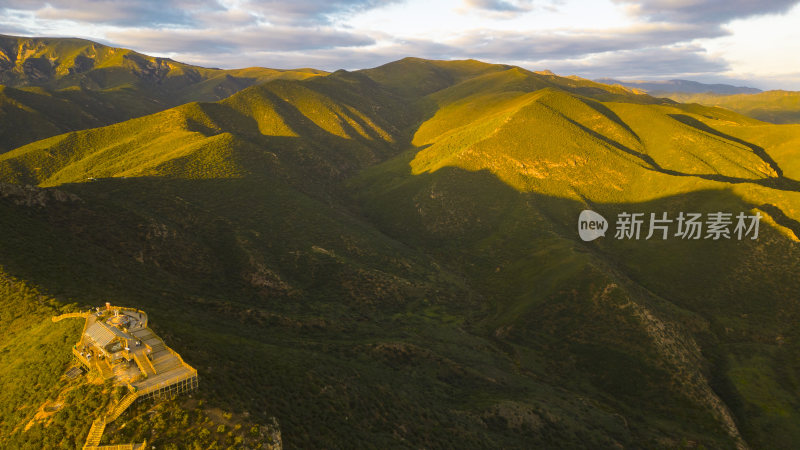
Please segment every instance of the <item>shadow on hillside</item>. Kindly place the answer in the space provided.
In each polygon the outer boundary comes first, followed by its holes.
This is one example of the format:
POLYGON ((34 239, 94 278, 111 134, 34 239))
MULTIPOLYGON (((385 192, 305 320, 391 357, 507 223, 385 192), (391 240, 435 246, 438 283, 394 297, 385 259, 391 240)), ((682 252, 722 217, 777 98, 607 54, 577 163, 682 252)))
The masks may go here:
MULTIPOLYGON (((516 191, 487 171, 470 172, 450 166, 434 171, 411 176, 409 167, 402 175, 366 176, 357 185, 366 212, 382 231, 402 241, 447 257, 469 280, 483 280, 483 293, 497 302, 500 317, 525 311, 524 299, 551 291, 562 274, 571 272, 576 253, 592 255, 589 264, 611 274, 632 292, 642 292, 644 297, 653 296, 698 315, 712 325, 715 341, 762 342, 773 344, 775 330, 792 330, 795 326, 794 314, 800 314, 794 293, 800 286, 800 247, 779 230, 762 222, 758 239, 737 239, 732 229, 731 239, 684 239, 675 235, 677 225, 672 222, 668 239, 646 238, 650 213, 667 213, 673 221, 679 213, 731 212, 732 216, 758 208, 800 238, 800 224, 774 205, 749 203, 729 190, 704 190, 641 202, 588 204, 573 200, 516 191), (644 213, 641 239, 617 239, 613 222, 605 237, 587 243, 579 240, 577 217, 582 209, 593 209, 611 222, 622 212, 644 213), (735 333, 720 323, 737 323, 735 333), (553 251, 561 243, 570 249, 553 251), (739 323, 742 317, 750 317, 749 323, 739 323), (386 182, 395 177, 403 181, 386 182)), ((714 369, 714 387, 732 409, 743 403, 721 366, 714 369)), ((545 315, 541 302, 530 308, 530 316, 546 316, 547 320, 535 321, 534 330, 516 330, 516 335, 538 332, 550 319, 557 320, 568 314, 545 315)), ((580 280, 591 278, 586 271, 558 288, 561 292, 580 292, 580 280)), ((741 423, 748 423, 752 418, 741 408, 733 411, 741 423)), ((710 345, 702 349, 712 354, 719 350, 710 345)))
POLYGON ((738 143, 748 148, 764 162, 772 168, 779 178, 783 178, 783 171, 775 160, 761 147, 730 135, 721 132, 711 127, 697 119, 687 115, 681 114, 669 114, 670 117, 684 124, 699 130, 726 140, 738 143))
MULTIPOLYGON (((572 291, 581 295, 563 307, 583 308, 582 298, 594 295, 604 285, 594 286, 597 273, 649 298, 660 298, 711 321, 746 314, 780 332, 797 304, 781 293, 796 286, 775 287, 771 280, 797 280, 798 248, 773 228, 762 227, 760 240, 645 240, 623 240, 614 238, 613 229, 597 241, 583 242, 577 236, 577 216, 587 206, 581 201, 516 191, 487 171, 473 172, 450 168, 414 176, 406 165, 403 172, 359 180, 351 189, 352 201, 342 196, 333 204, 304 195, 279 180, 259 178, 200 180, 156 178, 107 179, 59 187, 83 198, 80 204, 52 202, 40 207, 17 206, 11 198, 0 199, 0 220, 4 231, 0 240, 0 262, 7 272, 57 297, 95 305, 107 300, 145 308, 164 323, 174 320, 184 336, 174 344, 188 358, 222 370, 215 357, 190 342, 212 332, 263 339, 266 333, 295 350, 338 341, 343 333, 341 326, 322 325, 315 332, 298 325, 272 325, 266 330, 257 314, 314 314, 319 322, 349 326, 375 341, 398 339, 392 330, 377 326, 385 321, 406 331, 414 328, 423 300, 439 301, 449 315, 475 323, 493 323, 509 311, 520 311, 504 325, 525 325, 527 319, 544 328, 514 331, 515 339, 499 337, 513 357, 521 342, 554 360, 578 358, 588 371, 570 375, 579 381, 561 387, 583 392, 585 378, 633 409, 641 408, 640 396, 651 393, 646 383, 661 379, 645 370, 634 392, 587 374, 607 369, 575 347, 552 344, 552 339, 579 344, 587 339, 599 346, 610 333, 634 341, 636 326, 602 322, 594 309, 560 309, 557 302, 543 308, 525 309, 532 292, 569 300, 572 291), (295 288, 293 296, 258 292, 245 282, 254 258, 295 288), (403 277, 412 284, 393 305, 377 294, 392 286, 385 281, 403 277), (469 294, 455 292, 426 262, 432 259, 466 284, 469 294), (355 288, 375 293, 372 305, 353 298, 355 288), (389 278, 357 278, 354 274, 373 268, 389 278), (461 303, 456 294, 481 299, 482 305, 461 303), (537 341, 537 333, 554 333, 551 340, 537 341), (754 260, 761 252, 771 255, 768 260, 754 260), (189 316, 193 326, 180 324, 189 316), (431 290, 420 287, 432 282, 431 290)), ((702 191, 637 203, 591 205, 612 222, 621 211, 651 213, 746 211, 754 207, 728 191, 702 191)), ((505 386, 503 395, 513 399, 517 388, 505 386)), ((347 365, 349 354, 339 354, 340 364, 347 365)), ((634 347, 644 353, 649 340, 634 347)), ((657 408, 646 407, 648 414, 660 414, 657 408)))
MULTIPOLYGON (((183 278, 206 288, 215 283, 236 290, 244 286, 239 277, 249 258, 238 243, 247 232, 295 243, 343 239, 335 231, 308 229, 301 210, 313 211, 314 217, 329 217, 341 227, 359 226, 419 248, 436 248, 487 239, 518 211, 532 213, 532 228, 527 233, 555 236, 575 242, 579 248, 610 251, 624 247, 626 242, 613 239, 613 229, 600 241, 581 243, 576 232, 578 212, 588 207, 611 219, 621 212, 664 213, 674 217, 680 212, 742 212, 756 208, 770 215, 779 224, 800 237, 800 223, 772 204, 749 204, 727 190, 700 191, 641 203, 601 204, 516 191, 487 171, 471 172, 450 167, 413 176, 406 165, 406 173, 361 178, 344 189, 350 193, 305 188, 269 173, 238 179, 185 180, 156 177, 99 179, 95 182, 64 185, 56 189, 76 193, 84 201, 77 203, 50 201, 46 206, 18 206, 13 196, 1 200, 9 230, 1 237, 5 255, 0 262, 9 272, 44 287, 51 276, 74 286, 68 297, 78 298, 95 272, 107 275, 104 289, 127 289, 115 281, 114 270, 127 267, 143 278, 183 278), (152 224, 165 224, 176 239, 163 242, 168 259, 151 266, 136 261, 140 250, 157 245, 148 241, 152 224), (96 255, 73 256, 90 251, 96 255)), ((665 245, 712 251, 718 247, 748 249, 750 244, 733 240, 715 246, 672 238, 665 245)), ((764 240, 788 241, 782 234, 762 225, 764 240)), ((723 258, 720 265, 741 263, 748 255, 737 250, 735 258, 723 258)), ((655 248, 662 244, 644 239, 647 223, 643 224, 642 247, 655 248)), ((269 251, 275 244, 263 244, 260 250, 269 251)), ((524 224, 513 225, 526 231, 524 224)))
MULTIPOLYGON (((619 142, 593 130, 574 120, 562 115, 562 118, 589 135, 622 152, 632 156, 641 161, 641 167, 667 175, 682 177, 693 177, 732 184, 738 184, 749 183, 784 191, 800 192, 800 181, 784 177, 783 172, 775 160, 771 158, 763 148, 715 130, 692 117, 671 113, 670 117, 683 123, 716 136, 736 142, 747 147, 766 164, 770 166, 776 173, 777 177, 757 178, 753 179, 749 178, 733 177, 718 173, 710 174, 692 174, 665 168, 656 161, 649 155, 631 148, 619 142)), ((588 104, 599 112, 608 116, 610 120, 617 122, 618 118, 609 111, 613 115, 608 115, 604 110, 588 104)), ((638 141, 639 137, 629 130, 638 141)))

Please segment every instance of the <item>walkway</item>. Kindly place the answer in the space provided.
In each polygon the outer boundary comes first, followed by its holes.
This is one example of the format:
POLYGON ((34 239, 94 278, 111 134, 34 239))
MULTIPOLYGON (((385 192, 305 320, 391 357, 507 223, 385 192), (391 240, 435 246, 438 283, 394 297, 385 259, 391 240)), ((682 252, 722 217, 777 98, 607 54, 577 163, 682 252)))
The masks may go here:
MULTIPOLYGON (((107 307, 123 313, 131 319, 128 332, 145 345, 133 354, 135 362, 144 378, 132 383, 126 383, 129 391, 117 404, 111 406, 106 414, 93 422, 82 450, 136 450, 146 448, 146 442, 141 444, 107 445, 99 445, 107 425, 115 420, 139 399, 166 398, 195 389, 197 385, 197 371, 183 361, 181 357, 164 343, 147 325, 147 315, 142 311, 128 308, 107 307), (149 356, 145 349, 150 348, 149 356)), ((89 367, 98 370, 104 379, 114 377, 111 368, 104 359, 101 363, 97 357, 90 360, 74 347, 73 352, 80 361, 89 367)), ((82 343, 87 327, 96 321, 98 316, 89 312, 63 314, 52 318, 54 323, 67 318, 86 318, 84 329, 78 344, 82 343)))

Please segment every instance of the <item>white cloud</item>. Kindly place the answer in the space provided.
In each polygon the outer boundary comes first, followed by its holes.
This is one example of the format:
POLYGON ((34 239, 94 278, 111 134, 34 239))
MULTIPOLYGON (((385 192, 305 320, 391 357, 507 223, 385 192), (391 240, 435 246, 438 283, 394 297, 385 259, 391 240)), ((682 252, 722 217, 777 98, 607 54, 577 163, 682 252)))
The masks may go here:
POLYGON ((0 7, 0 33, 83 37, 195 64, 222 67, 266 66, 283 68, 307 66, 328 70, 370 67, 408 56, 436 59, 472 58, 590 76, 626 77, 689 76, 696 78, 763 76, 775 80, 795 80, 800 63, 790 63, 797 47, 777 40, 797 42, 796 25, 800 12, 790 8, 800 0, 751 1, 747 0, 498 0, 296 0, 292 1, 262 0, 53 0, 42 2, 27 0, 5 0, 0 7), (784 32, 778 36, 768 24, 751 31, 740 24, 759 23, 767 15, 795 18, 782 23, 784 32))
POLYGON ((282 26, 270 27, 247 26, 233 31, 218 28, 200 30, 192 29, 176 29, 164 30, 142 29, 128 29, 108 32, 108 38, 116 42, 123 42, 139 49, 147 49, 151 52, 180 54, 187 53, 215 55, 221 53, 231 53, 239 57, 254 52, 270 51, 275 52, 301 52, 342 47, 361 47, 373 44, 374 40, 367 36, 324 27, 316 28, 312 34, 303 28, 282 26))
POLYGON ((662 21, 683 23, 724 24, 737 19, 767 14, 784 13, 797 4, 799 0, 647 0, 613 0, 617 3, 627 6, 629 13, 653 21, 662 21))

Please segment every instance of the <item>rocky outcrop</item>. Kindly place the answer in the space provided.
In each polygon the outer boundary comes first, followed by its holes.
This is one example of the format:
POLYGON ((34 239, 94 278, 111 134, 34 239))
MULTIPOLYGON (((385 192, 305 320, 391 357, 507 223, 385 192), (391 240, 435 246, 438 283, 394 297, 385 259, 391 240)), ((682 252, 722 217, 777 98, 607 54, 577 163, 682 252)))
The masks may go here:
POLYGON ((81 198, 74 194, 53 188, 40 188, 35 186, 0 183, 0 199, 8 199, 18 205, 31 207, 34 206, 43 207, 53 202, 65 203, 78 202, 82 202, 81 198))

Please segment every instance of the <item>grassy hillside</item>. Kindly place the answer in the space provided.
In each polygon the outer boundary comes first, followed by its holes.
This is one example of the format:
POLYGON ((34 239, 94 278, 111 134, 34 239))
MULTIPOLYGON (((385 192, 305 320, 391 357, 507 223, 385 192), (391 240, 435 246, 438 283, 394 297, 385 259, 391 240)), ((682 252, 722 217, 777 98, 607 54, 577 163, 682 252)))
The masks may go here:
POLYGON ((110 47, 82 39, 17 37, 0 35, 0 153, 31 142, 66 132, 103 126, 150 114, 189 102, 221 100, 249 86, 277 79, 300 80, 327 74, 313 69, 283 70, 255 68, 229 70, 211 69, 179 63, 170 59, 147 56, 128 49, 110 47))
POLYGON ((127 49, 110 47, 83 39, 55 38, 32 38, 0 35, 0 84, 16 87, 29 86, 41 86, 57 90, 66 88, 77 87, 92 90, 108 90, 133 86, 179 98, 189 96, 196 100, 220 99, 253 84, 277 78, 294 79, 304 79, 326 73, 314 69, 280 70, 261 68, 253 68, 230 70, 211 69, 181 63, 165 58, 152 57, 127 49))
POLYGON ((191 103, 159 113, 106 127, 64 134, 30 144, 0 156, 0 170, 5 180, 17 183, 49 186, 95 178, 144 176, 168 176, 178 178, 236 178, 248 175, 291 177, 298 182, 306 176, 318 177, 320 185, 326 185, 374 162, 392 152, 402 135, 396 125, 403 126, 406 105, 401 105, 388 93, 374 95, 366 85, 361 92, 350 92, 350 75, 341 75, 328 80, 293 83, 278 81, 247 89, 220 103, 191 103), (375 113, 378 107, 392 107, 387 119, 375 113))
MULTIPOLYGON (((6 275, 43 294, 51 310, 110 302, 146 309, 157 332, 199 371, 203 406, 185 403, 187 436, 174 432, 183 419, 178 403, 134 408, 109 434, 110 443, 145 438, 155 446, 202 447, 248 436, 216 434, 219 409, 262 429, 277 420, 286 447, 631 448, 790 448, 800 439, 798 318, 800 203, 795 149, 800 127, 768 124, 723 109, 679 103, 589 81, 477 62, 406 59, 374 69, 299 80, 275 80, 243 90, 217 103, 191 103, 114 125, 64 134, 24 145, 0 156, 0 181, 15 185, 0 185, 0 262, 6 275), (621 212, 760 212, 763 216, 759 240, 616 240, 612 234, 591 243, 578 239, 577 214, 588 207, 611 219, 621 212), (164 420, 157 428, 142 419, 152 413, 164 420)), ((41 436, 9 426, 2 443, 45 442, 41 436)), ((34 410, 22 408, 11 423, 28 421, 34 410)), ((88 422, 71 423, 68 436, 79 436, 88 422)), ((54 386, 53 366, 36 367, 54 386)), ((42 320, 22 307, 20 321, 42 320)), ((23 302, 9 293, 8 304, 23 302)))
POLYGON ((762 121, 778 124, 800 123, 800 92, 776 90, 752 94, 722 95, 670 93, 663 95, 677 101, 688 103, 698 103, 706 105, 723 107, 762 121))

